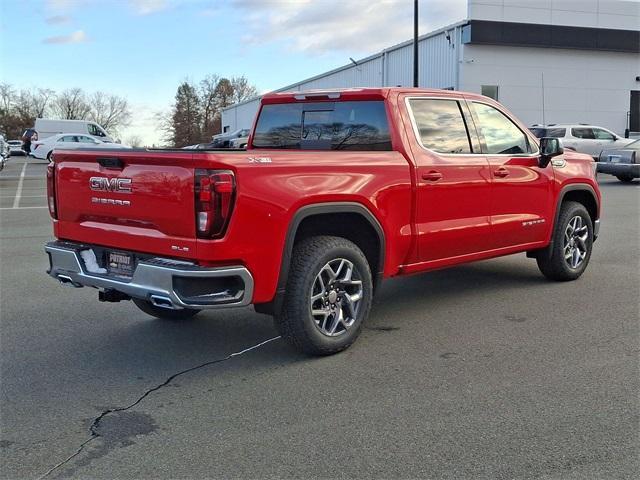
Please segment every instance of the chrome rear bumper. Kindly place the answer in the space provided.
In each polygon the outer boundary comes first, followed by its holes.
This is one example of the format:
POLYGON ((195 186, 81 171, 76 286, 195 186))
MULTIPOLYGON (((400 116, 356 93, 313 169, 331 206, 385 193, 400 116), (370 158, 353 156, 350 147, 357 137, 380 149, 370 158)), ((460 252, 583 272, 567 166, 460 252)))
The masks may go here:
POLYGON ((47 273, 61 282, 76 287, 88 286, 100 289, 117 291, 129 296, 149 301, 157 306, 167 308, 186 308, 209 309, 246 306, 251 303, 254 285, 253 279, 249 271, 243 266, 234 266, 215 268, 205 268, 190 262, 164 258, 149 258, 138 262, 131 278, 89 272, 80 254, 82 250, 90 249, 90 246, 58 241, 45 244, 45 250, 49 257, 50 267, 47 273))

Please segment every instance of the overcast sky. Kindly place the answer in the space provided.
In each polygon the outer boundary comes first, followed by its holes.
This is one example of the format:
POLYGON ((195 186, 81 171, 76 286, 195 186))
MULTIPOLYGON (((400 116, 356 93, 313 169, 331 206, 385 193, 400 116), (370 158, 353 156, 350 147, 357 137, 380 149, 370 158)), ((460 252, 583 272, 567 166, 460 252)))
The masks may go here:
MULTIPOLYGON (((412 37, 413 0, 54 0, 0 0, 0 81, 19 87, 37 86, 60 90, 78 86, 88 91, 101 90, 126 96, 134 108, 133 123, 124 135, 139 134, 149 143, 159 139, 153 115, 170 107, 178 84, 186 78, 197 81, 211 72, 225 77, 244 75, 264 93, 349 63, 349 56, 358 59, 412 37)), ((422 34, 466 17, 466 0, 421 0, 420 27, 422 34)))

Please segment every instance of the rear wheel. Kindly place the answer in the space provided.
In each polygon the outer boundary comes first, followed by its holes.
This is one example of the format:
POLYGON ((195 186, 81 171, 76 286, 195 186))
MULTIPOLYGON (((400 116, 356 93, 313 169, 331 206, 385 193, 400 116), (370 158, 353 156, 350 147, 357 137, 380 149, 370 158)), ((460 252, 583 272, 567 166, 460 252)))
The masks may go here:
POLYGON ((593 228, 591 219, 584 205, 577 202, 569 201, 562 204, 560 213, 554 231, 551 245, 546 249, 540 252, 537 257, 537 263, 540 270, 547 278, 559 281, 567 281, 574 280, 581 276, 589 263, 593 242, 593 228))
POLYGON ((292 259, 282 311, 275 316, 275 324, 284 339, 302 352, 313 355, 329 355, 346 349, 355 341, 370 310, 373 292, 371 272, 366 258, 358 246, 342 237, 318 236, 306 239, 295 245, 292 259))
POLYGON ((173 309, 158 307, 154 305, 150 302, 142 299, 132 298, 133 303, 141 310, 148 315, 161 319, 180 320, 188 319, 194 316, 201 311, 197 309, 173 309))
POLYGON ((621 176, 617 176, 618 180, 624 183, 629 183, 633 182, 634 178, 633 176, 627 175, 619 175, 621 176))

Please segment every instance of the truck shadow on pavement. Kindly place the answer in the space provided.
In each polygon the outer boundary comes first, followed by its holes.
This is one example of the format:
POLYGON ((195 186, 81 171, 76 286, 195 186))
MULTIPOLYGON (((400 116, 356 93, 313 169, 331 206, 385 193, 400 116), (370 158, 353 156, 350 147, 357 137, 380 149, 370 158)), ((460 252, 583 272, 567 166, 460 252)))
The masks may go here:
MULTIPOLYGON (((216 312, 204 312, 188 321, 170 321, 152 320, 131 306, 124 304, 117 307, 119 311, 130 313, 131 325, 124 328, 110 329, 108 334, 82 340, 83 347, 75 345, 76 361, 84 365, 83 370, 91 372, 118 390, 138 390, 137 396, 119 394, 122 404, 96 405, 97 415, 86 420, 87 437, 69 457, 61 461, 40 477, 70 476, 115 449, 125 447, 156 431, 159 427, 148 406, 145 412, 136 411, 149 397, 166 388, 181 388, 180 382, 188 376, 189 388, 183 393, 187 399, 193 394, 205 394, 230 382, 243 381, 292 364, 322 361, 296 353, 280 339, 268 316, 257 314, 250 308, 216 312)), ((389 281, 382 287, 366 328, 384 332, 399 330, 409 321, 403 313, 407 308, 427 311, 431 302, 446 302, 457 306, 458 299, 472 291, 482 295, 492 291, 502 292, 506 289, 525 290, 548 282, 535 270, 508 263, 484 262, 479 264, 389 281), (380 325, 380 318, 390 317, 393 324, 380 325)), ((345 363, 354 352, 350 351, 345 356, 333 357, 338 364, 345 363)), ((373 341, 364 334, 359 343, 373 341)))

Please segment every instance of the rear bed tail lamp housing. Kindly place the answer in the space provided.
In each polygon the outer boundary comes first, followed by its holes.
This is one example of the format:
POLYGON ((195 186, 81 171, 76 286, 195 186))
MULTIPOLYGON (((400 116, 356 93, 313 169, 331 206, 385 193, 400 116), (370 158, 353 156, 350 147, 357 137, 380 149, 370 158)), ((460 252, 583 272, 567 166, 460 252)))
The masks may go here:
POLYGON ((50 215, 53 219, 57 219, 57 204, 56 199, 55 176, 55 164, 52 157, 50 162, 47 166, 47 201, 50 215))
POLYGON ((226 170, 215 170, 195 169, 195 196, 196 228, 197 237, 214 239, 223 237, 230 218, 234 203, 236 186, 233 172, 226 170))

